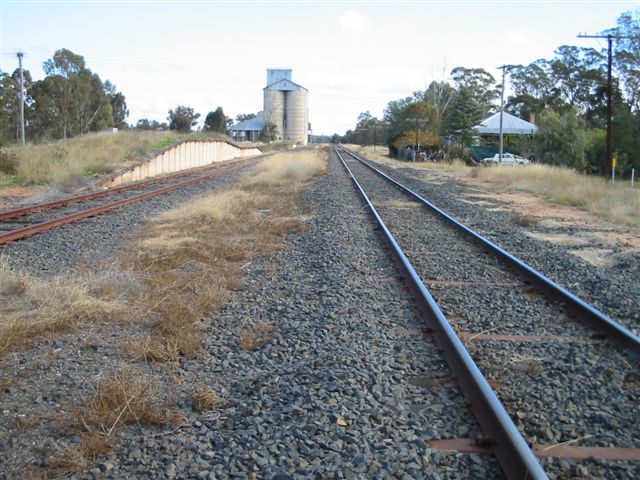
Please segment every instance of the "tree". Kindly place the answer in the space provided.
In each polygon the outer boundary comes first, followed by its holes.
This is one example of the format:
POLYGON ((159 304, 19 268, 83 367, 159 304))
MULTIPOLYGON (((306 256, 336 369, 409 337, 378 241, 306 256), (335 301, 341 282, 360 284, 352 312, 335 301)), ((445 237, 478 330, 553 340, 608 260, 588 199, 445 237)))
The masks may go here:
POLYGON ((558 111, 566 109, 564 101, 554 95, 554 84, 547 72, 549 67, 547 60, 540 59, 526 66, 520 65, 514 65, 508 66, 507 70, 510 81, 515 94, 506 100, 505 109, 510 112, 521 118, 528 119, 532 113, 538 114, 546 108, 552 108, 558 111))
POLYGON ((63 48, 55 52, 52 58, 44 62, 43 68, 47 76, 43 81, 47 83, 45 90, 47 91, 47 100, 51 100, 51 105, 55 110, 55 118, 59 121, 62 139, 66 139, 71 129, 71 114, 72 90, 73 84, 79 74, 85 67, 85 62, 83 57, 63 48))
MULTIPOLYGON (((44 79, 34 84, 32 90, 34 116, 31 133, 40 137, 67 138, 74 135, 100 130, 114 125, 114 118, 112 104, 109 94, 113 88, 109 82, 103 83, 98 75, 86 68, 84 58, 66 49, 62 49, 55 52, 52 59, 47 60, 44 64, 44 70, 47 75, 44 79)), ((124 104, 124 95, 121 100, 124 104)))
MULTIPOLYGON (((16 141, 20 138, 20 106, 19 83, 19 71, 17 68, 11 76, 0 70, 0 145, 5 145, 11 142, 16 141)), ((29 93, 31 89, 32 83, 30 72, 25 69, 23 73, 24 79, 24 88, 26 92, 25 99, 25 124, 27 128, 32 117, 32 112, 31 107, 33 103, 33 99, 29 93)))
POLYGON ((169 110, 167 119, 169 123, 169 129, 186 133, 191 132, 191 128, 197 124, 197 120, 200 116, 200 113, 195 113, 193 108, 184 106, 178 106, 173 110, 169 110))
POLYGON ((215 111, 208 113, 205 120, 203 128, 205 131, 209 131, 223 133, 227 134, 227 118, 224 113, 222 107, 217 107, 215 111))
POLYGON ((549 109, 543 111, 540 116, 538 126, 538 131, 534 138, 536 154, 539 160, 544 163, 566 166, 582 170, 585 166, 585 151, 586 145, 585 124, 577 109, 573 108, 561 114, 549 109))
POLYGON ((104 89, 106 94, 109 99, 111 105, 113 117, 113 126, 119 129, 127 129, 126 118, 129 114, 124 95, 120 92, 116 92, 116 87, 107 79, 104 84, 104 89))
POLYGON ((274 123, 270 122, 266 122, 264 126, 259 135, 259 140, 263 142, 269 143, 277 139, 277 127, 274 123))
POLYGON ((442 131, 448 134, 452 134, 458 136, 463 146, 471 144, 473 133, 472 128, 482 120, 484 113, 482 106, 478 104, 474 97, 474 93, 471 87, 465 86, 461 86, 455 96, 451 108, 447 111, 443 120, 443 124, 442 131))
POLYGON ((640 109, 640 19, 636 10, 635 17, 632 12, 624 12, 617 20, 617 26, 606 32, 615 36, 614 47, 614 55, 613 59, 614 65, 625 91, 626 97, 633 111, 637 113, 640 109))
POLYGON ((167 123, 161 123, 155 120, 151 120, 144 118, 138 120, 134 128, 141 130, 146 130, 163 131, 169 129, 167 123))
POLYGON ((443 81, 439 82, 433 80, 424 93, 424 100, 427 104, 431 105, 436 109, 438 124, 437 128, 439 131, 439 126, 455 95, 455 91, 449 83, 443 81))
POLYGON ((496 87, 496 82, 494 77, 484 69, 480 68, 473 68, 457 67, 452 70, 451 75, 457 90, 465 89, 465 95, 470 97, 480 111, 480 116, 483 118, 489 114, 493 109, 495 100, 499 97, 499 91, 496 87))
POLYGON ((606 83, 604 72, 605 56, 593 49, 565 45, 558 48, 555 53, 555 57, 548 63, 548 74, 553 84, 553 92, 555 96, 561 99, 568 105, 574 107, 583 114, 598 104, 598 99, 595 93, 597 88, 606 83))
POLYGON ((249 114, 238 114, 236 117, 236 123, 238 123, 255 118, 257 115, 258 114, 251 113, 249 114))

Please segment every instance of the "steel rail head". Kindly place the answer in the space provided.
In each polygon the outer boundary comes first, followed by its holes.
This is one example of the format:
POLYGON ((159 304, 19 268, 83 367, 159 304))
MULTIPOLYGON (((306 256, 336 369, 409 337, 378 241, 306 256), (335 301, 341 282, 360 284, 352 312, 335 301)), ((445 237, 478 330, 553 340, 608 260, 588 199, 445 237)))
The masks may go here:
POLYGON ((430 293, 380 216, 365 192, 340 154, 338 148, 333 148, 381 230, 397 264, 404 273, 407 282, 422 312, 433 322, 436 338, 443 350, 447 362, 459 381, 459 386, 469 401, 473 412, 484 432, 495 442, 493 449, 503 470, 509 479, 520 480, 524 479, 537 480, 549 479, 540 464, 470 355, 430 293))
POLYGON ((344 149, 346 153, 381 176, 412 197, 444 218, 450 223, 476 240, 547 292, 566 303, 568 307, 572 309, 593 325, 601 329, 613 339, 619 342, 635 354, 640 354, 640 337, 635 334, 582 299, 564 288, 543 274, 499 246, 463 224, 441 209, 423 197, 348 150, 344 149))

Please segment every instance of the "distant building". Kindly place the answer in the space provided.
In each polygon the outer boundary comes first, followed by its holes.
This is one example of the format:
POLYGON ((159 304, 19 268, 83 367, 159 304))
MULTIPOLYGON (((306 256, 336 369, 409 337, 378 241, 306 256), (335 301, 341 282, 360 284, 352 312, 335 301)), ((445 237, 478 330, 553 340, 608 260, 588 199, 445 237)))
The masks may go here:
POLYGON ((267 85, 263 90, 263 110, 255 118, 233 125, 230 129, 231 137, 238 141, 256 141, 266 122, 270 122, 276 126, 276 133, 278 141, 290 141, 297 144, 307 145, 310 126, 308 120, 308 90, 304 87, 295 83, 291 80, 292 74, 292 69, 267 69, 267 85))
POLYGON ((237 123, 230 128, 230 133, 232 138, 237 141, 243 141, 258 142, 260 133, 264 126, 264 116, 262 110, 253 118, 237 123))

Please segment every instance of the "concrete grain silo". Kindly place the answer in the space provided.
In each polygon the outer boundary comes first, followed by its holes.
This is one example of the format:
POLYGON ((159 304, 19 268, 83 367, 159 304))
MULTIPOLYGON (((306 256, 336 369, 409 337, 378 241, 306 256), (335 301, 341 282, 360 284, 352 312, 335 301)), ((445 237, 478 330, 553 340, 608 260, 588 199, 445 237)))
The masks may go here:
POLYGON ((291 81, 291 69, 268 69, 267 74, 267 85, 264 89, 264 103, 265 121, 276 125, 278 140, 285 140, 304 145, 308 144, 308 89, 291 81))
POLYGON ((284 136, 285 140, 289 140, 297 143, 303 139, 305 144, 307 143, 308 129, 308 92, 304 89, 294 90, 285 92, 285 119, 286 123, 284 136))
POLYGON ((275 124, 277 128, 277 134, 279 141, 284 138, 285 127, 284 123, 285 115, 285 93, 284 91, 269 89, 264 89, 264 114, 265 122, 269 122, 275 124))

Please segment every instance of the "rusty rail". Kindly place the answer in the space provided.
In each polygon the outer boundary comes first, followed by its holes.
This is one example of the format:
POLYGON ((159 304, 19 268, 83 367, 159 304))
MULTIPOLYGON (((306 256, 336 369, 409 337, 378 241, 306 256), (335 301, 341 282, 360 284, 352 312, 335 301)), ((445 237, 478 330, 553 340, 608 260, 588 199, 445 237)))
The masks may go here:
MULTIPOLYGON (((224 167, 221 163, 194 168, 159 177, 156 177, 122 186, 90 193, 75 196, 49 202, 32 205, 17 209, 0 212, 0 221, 20 217, 77 203, 88 201, 95 199, 114 195, 128 191, 146 187, 173 179, 191 175, 199 172, 224 167)), ((224 162, 224 166, 240 164, 244 164, 253 159, 243 159, 241 160, 224 162)))
POLYGON ((128 205, 170 192, 177 189, 182 188, 213 178, 237 171, 245 166, 244 164, 221 170, 217 170, 213 173, 202 176, 155 190, 137 195, 132 197, 107 204, 78 212, 37 224, 2 234, 0 234, 0 245, 2 245, 71 223, 87 218, 97 216, 128 205))

